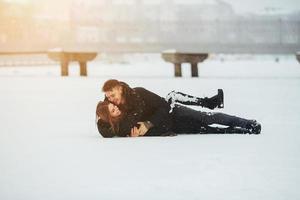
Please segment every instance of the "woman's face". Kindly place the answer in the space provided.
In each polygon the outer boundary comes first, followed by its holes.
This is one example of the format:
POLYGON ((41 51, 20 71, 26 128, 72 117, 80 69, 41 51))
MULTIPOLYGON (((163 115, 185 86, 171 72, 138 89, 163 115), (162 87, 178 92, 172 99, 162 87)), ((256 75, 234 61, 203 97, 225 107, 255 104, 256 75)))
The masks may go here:
POLYGON ((112 117, 116 117, 120 116, 121 112, 117 106, 111 103, 108 104, 108 109, 110 114, 112 117))

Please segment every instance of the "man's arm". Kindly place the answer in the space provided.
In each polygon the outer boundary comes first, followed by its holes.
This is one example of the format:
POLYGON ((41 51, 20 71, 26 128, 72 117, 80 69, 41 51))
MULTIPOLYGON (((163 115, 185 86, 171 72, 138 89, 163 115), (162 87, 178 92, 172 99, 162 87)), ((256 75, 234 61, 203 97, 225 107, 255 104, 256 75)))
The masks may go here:
POLYGON ((162 134, 171 130, 172 122, 171 117, 169 113, 170 106, 169 105, 163 98, 156 94, 143 88, 136 88, 136 90, 144 100, 146 109, 151 111, 147 119, 147 120, 154 126, 149 129, 145 135, 153 135, 157 136, 162 134))

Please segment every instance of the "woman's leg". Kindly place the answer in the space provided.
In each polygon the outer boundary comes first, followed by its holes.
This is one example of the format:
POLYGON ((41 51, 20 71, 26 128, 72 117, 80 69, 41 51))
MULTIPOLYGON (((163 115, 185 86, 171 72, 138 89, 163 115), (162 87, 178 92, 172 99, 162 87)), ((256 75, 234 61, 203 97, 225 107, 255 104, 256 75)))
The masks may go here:
MULTIPOLYGON (((190 119, 190 121, 195 121, 195 120, 203 126, 207 126, 209 125, 216 124, 228 126, 233 127, 238 127, 247 129, 251 133, 255 134, 259 134, 260 133, 261 125, 254 120, 250 120, 230 115, 222 113, 203 112, 194 110, 184 106, 181 106, 177 105, 174 109, 173 115, 178 119, 177 122, 180 123, 180 119, 190 119)), ((180 126, 179 124, 177 125, 180 126)))
POLYGON ((210 98, 206 97, 205 98, 201 98, 193 96, 179 92, 173 91, 168 94, 165 99, 170 104, 172 108, 174 107, 175 103, 178 103, 186 105, 195 105, 205 107, 211 109, 213 109, 217 107, 219 108, 223 108, 224 106, 224 96, 223 91, 222 89, 218 89, 218 94, 210 98))

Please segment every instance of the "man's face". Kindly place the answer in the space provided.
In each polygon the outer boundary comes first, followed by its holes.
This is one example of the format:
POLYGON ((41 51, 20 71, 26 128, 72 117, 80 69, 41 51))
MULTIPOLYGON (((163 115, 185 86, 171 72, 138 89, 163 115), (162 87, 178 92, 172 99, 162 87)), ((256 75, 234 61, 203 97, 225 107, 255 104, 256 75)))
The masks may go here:
POLYGON ((113 90, 107 91, 106 90, 105 94, 108 100, 116 105, 118 105, 122 104, 122 90, 121 86, 117 86, 113 88, 111 89, 113 90))

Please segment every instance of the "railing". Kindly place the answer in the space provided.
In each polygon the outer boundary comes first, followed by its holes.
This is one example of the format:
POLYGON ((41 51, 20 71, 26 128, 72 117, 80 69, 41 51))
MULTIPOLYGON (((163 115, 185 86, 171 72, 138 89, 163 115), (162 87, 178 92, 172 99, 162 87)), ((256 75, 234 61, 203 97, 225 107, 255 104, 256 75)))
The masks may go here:
MULTIPOLYGON (((39 31, 33 28, 25 29, 22 27, 18 30, 13 30, 24 34, 15 35, 14 37, 8 37, 3 31, 0 40, 0 52, 37 52, 59 47, 67 51, 118 52, 128 53, 133 52, 161 52, 167 49, 176 49, 177 51, 192 52, 221 53, 244 53, 267 54, 293 54, 300 50, 300 20, 280 19, 271 19, 249 20, 251 19, 220 20, 184 21, 144 21, 131 23, 123 21, 112 23, 90 24, 86 25, 78 23, 66 24, 64 29, 59 28, 52 24, 51 30, 47 30, 47 23, 38 25, 39 31)), ((5 24, 1 23, 0 29, 5 30, 5 24)))

